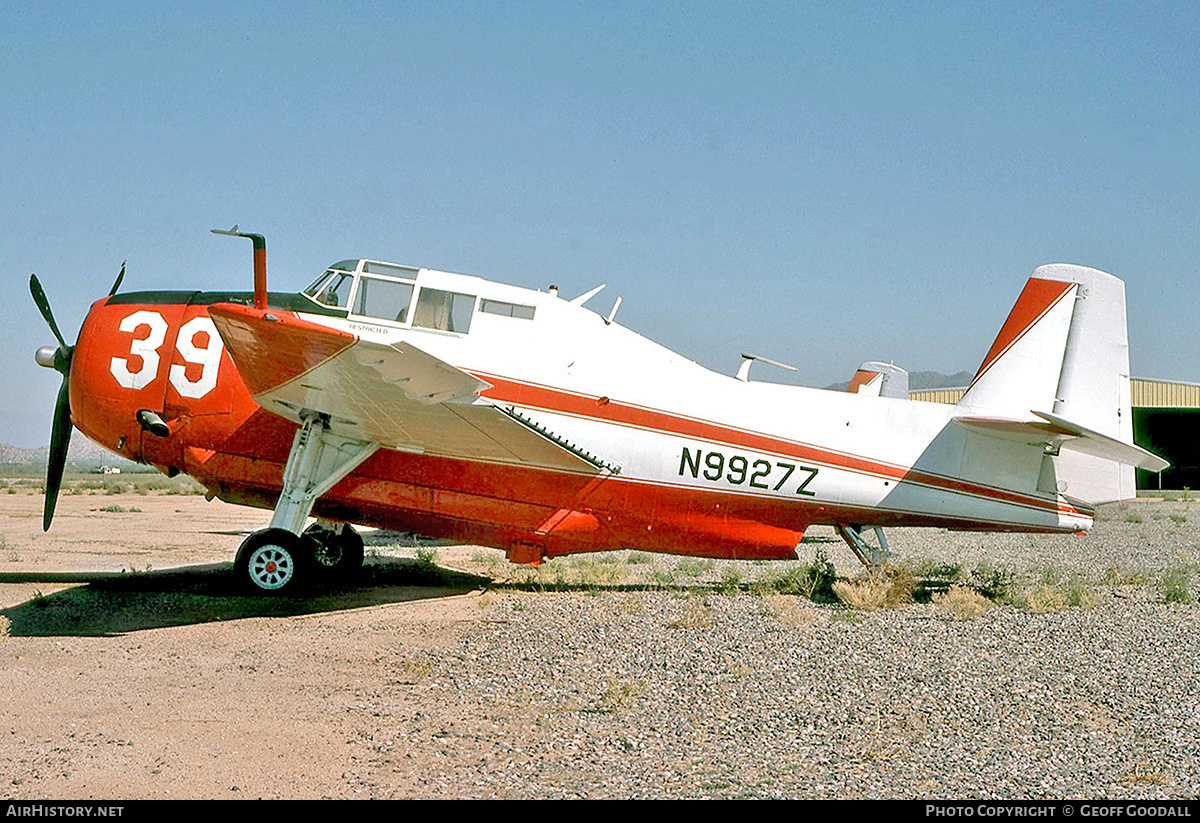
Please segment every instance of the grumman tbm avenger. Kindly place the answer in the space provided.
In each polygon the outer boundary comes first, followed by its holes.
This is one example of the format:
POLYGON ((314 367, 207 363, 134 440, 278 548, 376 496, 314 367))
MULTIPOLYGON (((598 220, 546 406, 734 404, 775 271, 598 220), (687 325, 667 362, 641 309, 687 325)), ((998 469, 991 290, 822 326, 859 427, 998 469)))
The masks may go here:
POLYGON ((1039 267, 1027 282, 963 397, 955 406, 908 400, 903 369, 866 363, 845 393, 749 380, 750 355, 734 377, 711 371, 615 323, 620 297, 606 315, 586 308, 602 286, 572 299, 468 276, 360 258, 334 263, 300 294, 267 293, 264 238, 235 228, 226 233, 254 241, 254 292, 157 291, 111 293, 93 304, 72 347, 63 340, 35 275, 30 290, 60 345, 38 350, 37 361, 64 374, 53 423, 44 523, 49 529, 72 426, 123 457, 194 478, 221 500, 274 509, 268 528, 252 533, 239 548, 234 568, 256 591, 286 592, 322 575, 344 575, 362 566, 364 545, 351 524, 382 527, 501 548, 513 562, 531 564, 565 554, 622 549, 739 559, 793 559, 805 529, 832 525, 864 563, 881 561, 884 527, 925 526, 987 531, 1084 532, 1092 525, 1096 504, 1134 497, 1133 466, 1158 471, 1168 464, 1133 443, 1123 281, 1095 269, 1061 264, 1039 267))

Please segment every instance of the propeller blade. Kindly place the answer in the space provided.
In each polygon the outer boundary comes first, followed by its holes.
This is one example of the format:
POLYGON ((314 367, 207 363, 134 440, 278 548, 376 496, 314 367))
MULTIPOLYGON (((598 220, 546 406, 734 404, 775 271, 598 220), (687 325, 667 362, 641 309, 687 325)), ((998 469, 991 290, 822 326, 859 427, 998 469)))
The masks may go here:
POLYGON ((30 290, 35 303, 64 352, 69 352, 72 347, 68 345, 60 332, 52 314, 49 304, 44 291, 35 274, 31 274, 30 283, 30 290))
POLYGON ((52 520, 62 480, 68 447, 73 429, 70 416, 69 387, 69 378, 65 375, 57 399, 53 421, 47 470, 43 524, 44 531, 48 530, 52 520))
POLYGON ((107 295, 111 297, 115 295, 125 275, 126 270, 127 260, 123 260, 119 274, 110 291, 107 295))

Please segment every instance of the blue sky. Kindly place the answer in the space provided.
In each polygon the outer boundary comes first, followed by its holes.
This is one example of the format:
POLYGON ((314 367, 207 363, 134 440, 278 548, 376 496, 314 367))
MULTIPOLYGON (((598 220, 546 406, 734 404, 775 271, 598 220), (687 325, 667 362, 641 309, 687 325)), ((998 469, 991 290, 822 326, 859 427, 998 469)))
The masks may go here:
POLYGON ((607 281, 601 310, 622 294, 621 322, 713 368, 733 372, 743 350, 796 364, 801 384, 822 385, 845 379, 863 359, 950 372, 976 368, 1029 272, 1043 262, 1076 262, 1110 271, 1127 281, 1133 373, 1200 382, 1198 231, 1200 223, 1200 4, 1188 3, 582 3, 0 3, 0 247, 12 296, 0 304, 0 349, 11 375, 0 387, 0 441, 36 446, 47 441, 58 376, 35 366, 32 351, 52 340, 27 293, 28 274, 38 272, 68 338, 129 257, 125 289, 250 287, 250 244, 208 234, 234 224, 267 234, 270 287, 299 290, 332 260, 363 256, 474 274, 535 288, 556 282, 568 296, 607 281))

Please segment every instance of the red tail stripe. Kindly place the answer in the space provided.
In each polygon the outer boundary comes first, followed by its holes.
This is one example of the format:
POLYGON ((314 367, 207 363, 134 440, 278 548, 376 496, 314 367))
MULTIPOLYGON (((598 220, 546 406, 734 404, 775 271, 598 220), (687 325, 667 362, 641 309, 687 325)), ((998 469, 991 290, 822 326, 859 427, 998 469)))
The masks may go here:
POLYGON ((1030 278, 1025 286, 972 381, 972 386, 1014 345, 1066 295, 1074 283, 1036 278, 1030 278))

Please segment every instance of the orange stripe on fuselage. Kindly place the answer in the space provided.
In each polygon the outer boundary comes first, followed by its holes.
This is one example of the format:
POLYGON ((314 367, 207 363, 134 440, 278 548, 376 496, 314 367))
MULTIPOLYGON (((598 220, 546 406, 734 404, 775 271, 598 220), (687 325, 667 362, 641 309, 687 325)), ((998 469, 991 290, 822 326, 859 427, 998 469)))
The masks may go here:
POLYGON ((852 454, 657 410, 510 379, 486 373, 472 372, 494 386, 482 394, 492 400, 619 425, 720 443, 791 457, 825 466, 892 480, 917 484, 949 492, 988 499, 1040 510, 1091 517, 1092 513, 1069 505, 1059 500, 1028 495, 997 487, 965 481, 955 477, 915 470, 911 467, 875 460, 852 454))

